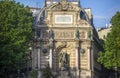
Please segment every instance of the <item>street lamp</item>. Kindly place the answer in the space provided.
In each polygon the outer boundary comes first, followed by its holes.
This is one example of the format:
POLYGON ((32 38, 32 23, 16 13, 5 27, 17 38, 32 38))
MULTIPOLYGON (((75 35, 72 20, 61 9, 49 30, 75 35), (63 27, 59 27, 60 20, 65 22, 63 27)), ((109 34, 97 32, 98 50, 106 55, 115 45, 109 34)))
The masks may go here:
POLYGON ((115 78, 118 78, 117 69, 118 71, 117 67, 118 66, 114 67, 115 69, 115 78))
POLYGON ((19 78, 20 74, 20 69, 17 70, 18 78, 19 78))

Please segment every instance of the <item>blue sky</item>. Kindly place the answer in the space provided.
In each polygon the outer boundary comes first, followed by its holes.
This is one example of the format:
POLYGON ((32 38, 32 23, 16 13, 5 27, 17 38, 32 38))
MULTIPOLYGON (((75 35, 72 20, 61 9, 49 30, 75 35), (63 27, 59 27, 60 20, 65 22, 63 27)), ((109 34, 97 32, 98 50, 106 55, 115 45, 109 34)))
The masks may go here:
MULTIPOLYGON (((91 8, 94 19, 94 24, 96 28, 101 27, 105 27, 106 24, 109 24, 110 20, 114 14, 118 11, 120 11, 120 0, 80 0, 82 8, 91 8)), ((14 0, 21 3, 22 4, 27 5, 31 7, 42 7, 44 0, 14 0)))

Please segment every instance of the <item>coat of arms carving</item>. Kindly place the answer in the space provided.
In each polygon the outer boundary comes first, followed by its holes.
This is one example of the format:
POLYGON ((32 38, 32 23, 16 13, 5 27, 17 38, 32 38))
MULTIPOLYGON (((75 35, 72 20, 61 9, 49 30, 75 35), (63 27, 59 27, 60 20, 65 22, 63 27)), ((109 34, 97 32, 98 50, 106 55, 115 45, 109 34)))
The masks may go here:
POLYGON ((69 5, 67 4, 67 0, 61 0, 62 10, 67 10, 69 5))

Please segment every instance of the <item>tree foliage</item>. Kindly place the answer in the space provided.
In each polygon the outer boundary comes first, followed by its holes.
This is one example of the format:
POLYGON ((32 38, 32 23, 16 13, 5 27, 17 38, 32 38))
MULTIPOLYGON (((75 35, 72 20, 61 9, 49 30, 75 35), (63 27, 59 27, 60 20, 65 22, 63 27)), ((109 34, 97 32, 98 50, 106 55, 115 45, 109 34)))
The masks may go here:
POLYGON ((46 68, 45 68, 41 70, 42 72, 42 78, 51 78, 53 76, 51 70, 49 66, 47 64, 46 68))
POLYGON ((24 7, 24 6, 20 4, 15 2, 16 1, 6 0, 1 0, 0 3, 0 74, 3 73, 5 73, 7 71, 12 71, 16 70, 16 69, 21 67, 25 62, 25 52, 27 52, 29 46, 28 45, 29 42, 32 34, 32 13, 31 13, 29 8, 28 7, 24 7))
POLYGON ((120 32, 120 12, 117 12, 112 18, 111 20, 112 26, 111 32, 109 33, 105 41, 105 43, 104 48, 105 52, 100 52, 99 54, 100 58, 99 56, 98 61, 102 63, 106 68, 112 68, 118 66, 116 67, 120 67, 120 34, 119 36, 120 32))
POLYGON ((30 78, 37 78, 38 73, 37 70, 35 70, 33 69, 30 74, 30 78))

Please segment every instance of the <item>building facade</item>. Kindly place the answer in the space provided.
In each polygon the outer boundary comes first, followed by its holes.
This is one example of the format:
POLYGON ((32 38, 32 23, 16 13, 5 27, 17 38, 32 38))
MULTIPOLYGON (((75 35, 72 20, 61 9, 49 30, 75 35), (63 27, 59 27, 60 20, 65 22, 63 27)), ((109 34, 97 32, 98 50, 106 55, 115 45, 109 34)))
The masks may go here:
POLYGON ((108 33, 110 33, 112 26, 111 24, 107 25, 105 26, 107 27, 101 28, 98 29, 98 34, 100 39, 105 40, 106 36, 107 38, 108 33))
POLYGON ((34 26, 34 38, 32 48, 32 68, 34 69, 38 69, 38 78, 41 78, 41 72, 40 70, 44 68, 45 68, 48 64, 51 69, 52 73, 57 77, 55 78, 101 78, 101 74, 100 74, 102 69, 100 64, 97 62, 98 52, 99 52, 101 48, 101 44, 100 46, 98 35, 94 27, 93 22, 93 17, 90 8, 83 9, 80 5, 80 1, 78 0, 46 0, 43 8, 41 8, 35 19, 34 26))

